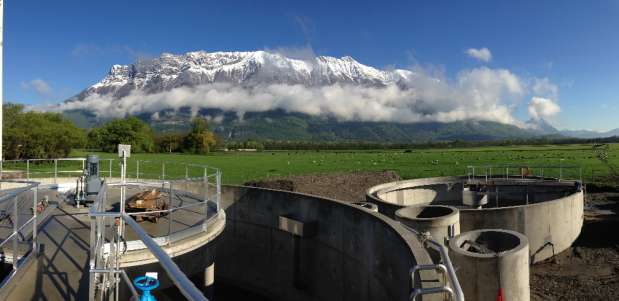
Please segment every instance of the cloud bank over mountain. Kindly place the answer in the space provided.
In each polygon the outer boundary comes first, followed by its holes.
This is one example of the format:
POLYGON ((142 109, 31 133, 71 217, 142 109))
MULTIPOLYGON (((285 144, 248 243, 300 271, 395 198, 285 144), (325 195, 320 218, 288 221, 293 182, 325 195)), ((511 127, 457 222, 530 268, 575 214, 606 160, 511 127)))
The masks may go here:
POLYGON ((182 56, 165 54, 153 60, 137 62, 129 66, 114 66, 105 79, 65 102, 47 108, 55 111, 87 110, 99 117, 119 117, 147 113, 158 119, 157 112, 190 107, 194 116, 202 109, 218 109, 237 113, 240 119, 245 112, 260 112, 278 109, 312 115, 333 117, 341 121, 377 121, 407 123, 436 121, 449 122, 471 119, 493 121, 527 127, 527 125, 513 117, 520 98, 529 95, 533 97, 527 104, 532 117, 553 116, 562 110, 549 95, 556 99, 557 87, 546 79, 523 78, 507 70, 482 67, 460 71, 454 79, 427 76, 425 71, 417 66, 415 72, 403 69, 382 71, 361 64, 350 58, 316 57, 306 48, 278 49, 273 54, 262 51, 255 52, 217 53, 195 52, 182 56), (281 54, 304 58, 304 60, 290 59, 281 54))

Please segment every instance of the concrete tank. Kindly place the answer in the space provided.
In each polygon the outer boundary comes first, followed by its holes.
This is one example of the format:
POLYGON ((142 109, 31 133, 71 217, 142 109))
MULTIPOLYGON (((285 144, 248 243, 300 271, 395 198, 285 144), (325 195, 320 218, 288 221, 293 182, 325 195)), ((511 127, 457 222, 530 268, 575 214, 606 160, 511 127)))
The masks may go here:
POLYGON ((530 300, 529 275, 529 247, 527 237, 517 232, 493 229, 494 230, 481 230, 462 233, 451 239, 449 243, 449 256, 456 271, 457 276, 467 301, 484 300, 496 300, 502 287, 505 300, 513 300, 526 301, 530 300))
POLYGON ((435 241, 442 243, 445 236, 454 236, 460 233, 459 210, 455 207, 439 205, 419 205, 415 206, 411 206, 400 209, 395 212, 395 219, 405 225, 421 232, 429 232, 435 241))
POLYGON ((361 207, 370 211, 378 213, 378 206, 372 203, 366 202, 355 202, 351 204, 357 205, 361 207))

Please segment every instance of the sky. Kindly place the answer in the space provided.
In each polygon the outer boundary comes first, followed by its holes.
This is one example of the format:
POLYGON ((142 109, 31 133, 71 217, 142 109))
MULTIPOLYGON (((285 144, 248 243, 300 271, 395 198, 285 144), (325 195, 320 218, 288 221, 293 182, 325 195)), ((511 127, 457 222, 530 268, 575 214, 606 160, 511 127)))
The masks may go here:
POLYGON ((22 1, 4 1, 3 74, 3 101, 37 105, 59 103, 104 79, 113 65, 128 65, 140 59, 152 59, 164 53, 181 54, 203 50, 207 52, 228 51, 305 51, 320 56, 351 57, 360 63, 382 70, 403 69, 423 71, 450 84, 456 91, 463 75, 489 69, 499 75, 504 71, 518 78, 524 91, 512 94, 508 100, 514 119, 524 120, 534 116, 547 118, 557 129, 608 131, 619 127, 619 30, 619 1, 268 1, 22 1))

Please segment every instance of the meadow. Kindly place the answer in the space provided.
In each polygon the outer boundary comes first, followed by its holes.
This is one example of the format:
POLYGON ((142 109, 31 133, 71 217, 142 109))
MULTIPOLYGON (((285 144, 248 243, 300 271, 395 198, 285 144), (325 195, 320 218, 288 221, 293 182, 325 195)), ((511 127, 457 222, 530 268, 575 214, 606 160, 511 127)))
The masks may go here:
MULTIPOLYGON (((206 165, 222 169, 222 183, 239 185, 251 180, 299 174, 337 172, 376 171, 390 170, 396 172, 404 179, 464 175, 471 171, 466 166, 550 166, 582 166, 582 179, 588 181, 595 180, 599 182, 609 181, 618 174, 619 160, 614 153, 619 148, 619 144, 598 145, 588 144, 573 145, 521 146, 409 150, 379 150, 357 151, 278 151, 252 152, 214 152, 207 155, 172 154, 131 154, 130 160, 178 162, 182 164, 166 164, 165 171, 166 175, 176 175, 184 178, 185 168, 184 163, 206 165)), ((140 178, 160 179, 163 171, 163 164, 155 162, 140 162, 140 173, 150 173, 150 177, 142 174, 140 178)), ((83 158, 88 154, 98 154, 101 159, 117 159, 112 164, 113 177, 118 177, 120 170, 117 154, 75 151, 69 156, 75 158, 83 158)), ((78 176, 76 172, 82 168, 82 162, 58 162, 59 170, 74 172, 58 174, 61 176, 78 176)), ((41 164, 30 164, 30 172, 49 172, 54 170, 54 162, 48 162, 41 164)), ((3 170, 26 170, 26 164, 22 162, 14 163, 3 163, 3 170)), ((580 169, 566 169, 562 171, 564 178, 576 179, 580 177, 580 169)), ((189 166, 187 170, 190 177, 204 176, 204 168, 189 166)), ((101 167, 101 176, 105 177, 109 175, 110 162, 102 160, 101 167)), ((559 169, 544 168, 544 176, 558 176, 559 169)), ((136 162, 128 161, 128 173, 136 172, 137 166, 136 162)), ((518 176, 518 168, 509 168, 510 176, 518 176)), ((541 170, 531 168, 531 175, 538 175, 541 170)), ((503 173, 507 171, 494 169, 492 174, 503 173)), ((485 170, 476 169, 476 174, 484 174, 485 170)), ((48 173, 36 176, 54 176, 48 173)))

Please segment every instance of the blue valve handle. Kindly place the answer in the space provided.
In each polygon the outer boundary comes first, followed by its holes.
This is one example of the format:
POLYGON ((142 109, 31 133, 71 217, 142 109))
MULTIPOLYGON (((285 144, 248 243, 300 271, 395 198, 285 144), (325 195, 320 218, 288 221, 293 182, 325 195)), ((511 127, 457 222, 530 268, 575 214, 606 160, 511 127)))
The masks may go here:
POLYGON ((155 278, 150 277, 146 276, 142 276, 144 277, 139 277, 134 280, 134 285, 139 289, 143 291, 143 293, 140 299, 140 301, 156 301, 154 297, 150 294, 150 290, 152 290, 159 286, 159 281, 155 278), (154 280, 154 284, 150 284, 152 280, 153 282, 154 280), (140 283, 141 281, 145 281, 145 283, 140 283))

